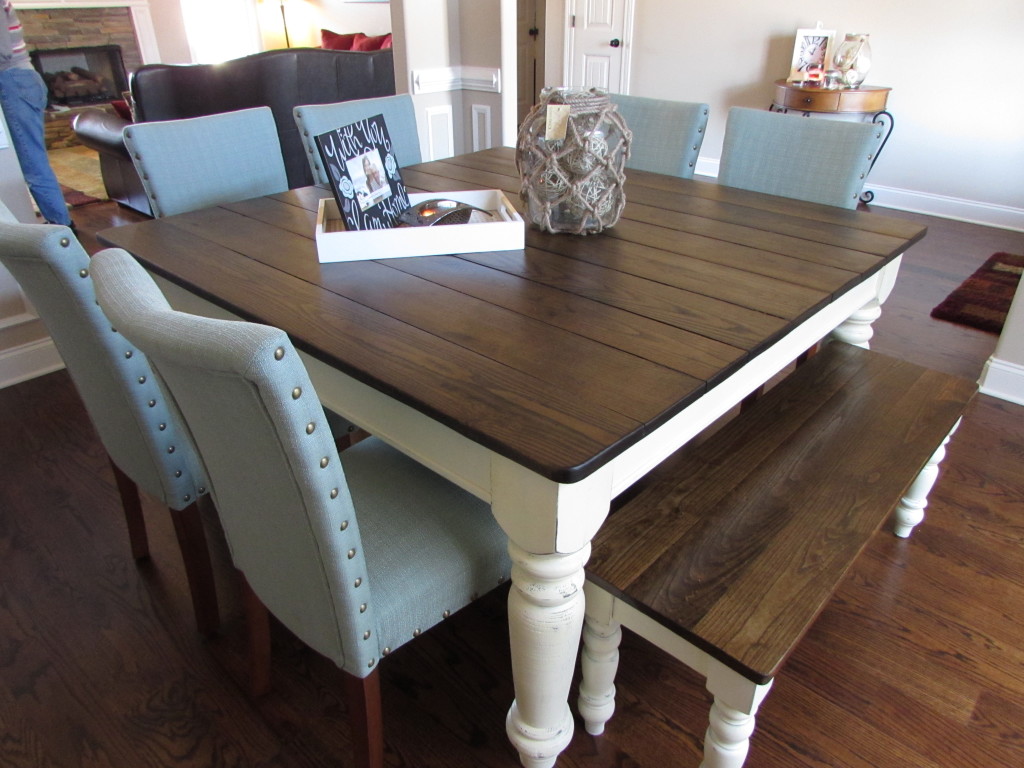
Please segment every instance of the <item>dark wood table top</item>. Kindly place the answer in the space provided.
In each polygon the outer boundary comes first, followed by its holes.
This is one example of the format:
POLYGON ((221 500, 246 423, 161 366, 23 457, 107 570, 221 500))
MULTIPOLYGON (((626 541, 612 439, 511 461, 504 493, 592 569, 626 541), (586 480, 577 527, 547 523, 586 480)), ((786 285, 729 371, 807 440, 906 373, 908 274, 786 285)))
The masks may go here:
MULTIPOLYGON (((613 229, 591 236, 552 235, 527 227, 526 250, 320 264, 313 238, 318 201, 330 191, 314 187, 106 230, 98 235, 103 243, 128 249, 151 271, 244 318, 286 329, 298 348, 551 480, 575 483, 682 410, 757 353, 846 290, 870 277, 926 234, 924 228, 907 221, 732 189, 710 182, 629 171, 625 215, 613 229)), ((512 149, 500 148, 402 169, 410 190, 503 189, 523 213, 512 149)))

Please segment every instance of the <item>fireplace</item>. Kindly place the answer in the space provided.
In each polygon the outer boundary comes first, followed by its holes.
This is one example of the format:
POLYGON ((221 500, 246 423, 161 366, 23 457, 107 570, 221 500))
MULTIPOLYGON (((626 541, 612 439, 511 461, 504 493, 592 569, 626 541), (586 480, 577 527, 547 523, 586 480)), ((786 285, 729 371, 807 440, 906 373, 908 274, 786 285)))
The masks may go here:
POLYGON ((68 107, 99 103, 106 103, 119 98, 128 86, 120 45, 100 45, 29 51, 32 62, 47 83, 51 105, 59 105, 68 107))

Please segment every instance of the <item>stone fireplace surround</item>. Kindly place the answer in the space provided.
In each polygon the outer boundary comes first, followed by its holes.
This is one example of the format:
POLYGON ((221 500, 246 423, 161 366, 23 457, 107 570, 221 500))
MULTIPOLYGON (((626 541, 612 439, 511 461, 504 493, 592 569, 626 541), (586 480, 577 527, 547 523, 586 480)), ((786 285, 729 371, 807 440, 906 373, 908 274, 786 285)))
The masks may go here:
MULTIPOLYGON (((51 50, 76 47, 116 45, 120 47, 125 70, 129 77, 141 64, 159 61, 154 30, 147 0, 27 0, 17 4, 17 11, 23 26, 25 39, 30 50, 51 50)), ((48 149, 77 144, 70 126, 71 120, 79 109, 47 113, 46 138, 48 149)))

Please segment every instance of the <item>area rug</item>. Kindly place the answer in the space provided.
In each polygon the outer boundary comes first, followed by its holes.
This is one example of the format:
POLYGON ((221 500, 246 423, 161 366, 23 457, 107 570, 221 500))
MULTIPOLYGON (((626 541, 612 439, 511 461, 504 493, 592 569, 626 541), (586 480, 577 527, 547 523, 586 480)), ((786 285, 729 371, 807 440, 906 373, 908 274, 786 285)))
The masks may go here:
POLYGON ((61 184, 61 188, 66 204, 73 208, 103 201, 100 198, 94 197, 78 190, 69 187, 65 185, 61 184))
POLYGON ((991 257, 972 275, 931 312, 932 317, 957 323, 995 333, 1001 332, 1010 305, 1024 269, 1024 256, 1002 253, 997 253, 991 257))

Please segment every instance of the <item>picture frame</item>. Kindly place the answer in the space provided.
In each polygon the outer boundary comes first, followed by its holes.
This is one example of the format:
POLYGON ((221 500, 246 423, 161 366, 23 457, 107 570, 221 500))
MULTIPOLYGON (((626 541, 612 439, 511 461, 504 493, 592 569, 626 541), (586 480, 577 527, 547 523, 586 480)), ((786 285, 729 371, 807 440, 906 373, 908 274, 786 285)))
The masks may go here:
POLYGON ((830 68, 836 31, 817 28, 804 28, 796 31, 790 74, 788 78, 789 82, 801 81, 814 78, 808 76, 808 70, 823 72, 830 68))
POLYGON ((379 114, 335 129, 313 137, 322 161, 334 196, 347 228, 352 230, 395 228, 399 216, 409 207, 409 198, 401 177, 392 142, 383 114, 379 114))

